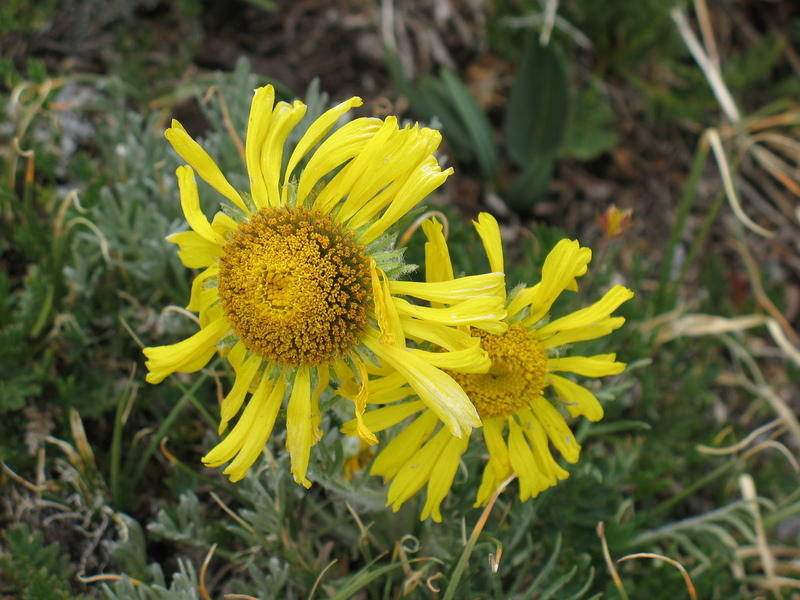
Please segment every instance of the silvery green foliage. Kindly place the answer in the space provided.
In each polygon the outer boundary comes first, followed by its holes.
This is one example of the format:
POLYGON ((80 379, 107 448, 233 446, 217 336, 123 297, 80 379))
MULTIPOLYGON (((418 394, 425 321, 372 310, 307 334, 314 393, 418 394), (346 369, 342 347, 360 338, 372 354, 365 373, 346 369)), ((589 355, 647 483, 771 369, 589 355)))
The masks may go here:
POLYGON ((162 116, 157 113, 142 114, 128 108, 123 82, 112 78, 102 82, 96 90, 96 100, 102 108, 103 122, 97 122, 93 140, 100 148, 105 160, 101 175, 77 194, 81 202, 69 212, 76 232, 73 242, 74 263, 68 267, 67 274, 71 284, 78 293, 88 296, 101 289, 111 276, 130 283, 126 287, 135 289, 137 298, 143 300, 164 295, 168 301, 177 301, 185 292, 185 285, 174 286, 184 278, 180 274, 181 266, 175 254, 175 247, 164 240, 164 236, 181 228, 182 217, 174 172, 180 161, 163 138, 162 116))
POLYGON ((200 600, 196 571, 192 564, 185 560, 178 558, 179 570, 172 575, 169 587, 167 587, 161 567, 156 564, 151 565, 148 569, 150 583, 144 583, 126 576, 113 584, 103 586, 106 596, 110 600, 200 600))
POLYGON ((177 506, 165 506, 159 509, 155 521, 150 522, 147 527, 148 531, 157 537, 182 543, 190 546, 199 545, 203 547, 209 547, 205 540, 210 540, 213 534, 212 529, 202 520, 203 512, 196 494, 191 491, 181 493, 179 502, 177 506))

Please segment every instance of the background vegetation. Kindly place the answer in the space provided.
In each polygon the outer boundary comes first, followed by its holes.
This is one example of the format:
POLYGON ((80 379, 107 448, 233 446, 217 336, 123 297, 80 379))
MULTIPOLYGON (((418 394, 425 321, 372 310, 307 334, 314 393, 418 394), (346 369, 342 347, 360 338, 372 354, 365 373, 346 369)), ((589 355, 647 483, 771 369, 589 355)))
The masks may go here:
POLYGON ((792 0, 639 0, 497 0, 493 2, 196 0, 6 0, 0 4, 0 152, 0 498, 0 594, 20 599, 397 598, 796 598, 800 589, 800 394, 800 224, 800 10, 792 0), (383 486, 359 472, 345 479, 345 462, 370 457, 335 433, 343 414, 331 398, 325 422, 331 432, 316 449, 309 492, 290 482, 281 438, 270 444, 259 470, 236 486, 198 462, 213 442, 218 399, 230 381, 221 364, 154 386, 145 384, 141 346, 178 340, 196 327, 184 310, 191 278, 163 236, 183 227, 173 173, 178 162, 161 135, 171 115, 180 118, 235 180, 245 181, 238 149, 253 87, 271 81, 285 97, 302 96, 314 111, 354 93, 366 98, 365 114, 397 114, 441 127, 456 174, 429 204, 448 215, 453 253, 463 271, 483 267, 468 219, 488 209, 501 219, 510 255, 512 281, 535 281, 545 253, 564 234, 595 248, 595 260, 579 295, 555 309, 568 310, 621 281, 638 292, 623 308, 627 326, 600 346, 615 350, 631 367, 597 391, 607 410, 602 423, 577 425, 585 451, 568 480, 524 505, 516 501, 513 482, 488 512, 470 507, 478 474, 462 468, 440 524, 419 521, 416 500, 395 514, 383 507, 383 486), (601 218, 613 205, 634 211, 626 229, 613 237, 601 218))

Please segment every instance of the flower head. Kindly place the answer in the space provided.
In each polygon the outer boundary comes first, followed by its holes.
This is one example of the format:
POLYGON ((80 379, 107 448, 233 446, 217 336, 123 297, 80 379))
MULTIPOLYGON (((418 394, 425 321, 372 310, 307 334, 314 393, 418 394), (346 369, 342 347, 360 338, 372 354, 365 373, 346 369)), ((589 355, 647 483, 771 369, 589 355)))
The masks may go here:
POLYGON ((598 216, 597 220, 599 227, 606 237, 612 239, 622 237, 633 223, 633 210, 629 208, 624 210, 619 209, 614 203, 606 209, 603 214, 598 216))
POLYGON ((321 438, 319 398, 332 379, 354 399, 357 435, 371 444, 377 440, 364 424, 363 413, 370 395, 366 384, 375 359, 381 362, 380 373, 394 377, 392 387, 410 386, 455 437, 462 437, 481 422, 474 407, 446 369, 485 370, 490 362, 478 341, 454 328, 469 325, 488 331, 504 331, 504 310, 496 292, 505 286, 502 272, 450 281, 444 286, 393 280, 407 269, 387 232, 405 214, 445 181, 453 169, 441 170, 433 153, 442 139, 438 131, 417 126, 399 128, 396 119, 357 118, 333 131, 343 114, 362 102, 355 97, 325 112, 310 125, 287 155, 287 138, 307 112, 303 102, 275 102, 271 85, 255 90, 247 128, 245 160, 250 183, 249 193, 237 191, 202 147, 175 120, 164 135, 187 164, 176 170, 182 208, 191 230, 169 236, 185 266, 202 269, 193 282, 188 309, 199 313, 200 331, 173 345, 145 348, 148 381, 157 384, 173 372, 193 372, 203 368, 217 352, 226 358, 235 372, 234 384, 221 403, 220 435, 238 414, 233 430, 202 459, 209 467, 229 463, 225 471, 234 481, 243 477, 262 451, 286 399, 287 445, 296 482, 306 486, 310 449, 321 438), (233 205, 209 220, 201 210, 195 172, 233 205), (439 342, 446 336, 446 353, 407 348, 407 339, 439 342), (437 302, 437 307, 422 307, 402 299, 400 294, 437 302))
MULTIPOLYGON (((621 326, 626 319, 610 315, 634 293, 623 286, 614 286, 596 303, 558 319, 546 322, 552 305, 564 290, 577 291, 577 278, 586 273, 592 252, 575 241, 562 239, 545 258, 540 282, 532 287, 513 290, 507 297, 505 289, 497 293, 507 308, 507 330, 499 332, 470 330, 492 361, 488 373, 466 373, 456 368, 449 372, 467 393, 481 418, 483 438, 488 454, 475 506, 485 504, 499 484, 513 474, 519 481, 520 501, 528 500, 569 475, 553 457, 553 448, 570 464, 578 460, 580 448, 562 413, 566 411, 571 417, 584 416, 593 421, 601 419, 604 412, 593 392, 559 373, 597 377, 620 373, 626 366, 612 354, 589 356, 562 356, 556 349, 571 343, 602 337, 621 326)), ((390 482, 387 501, 395 510, 427 484, 427 496, 421 517, 441 521, 440 504, 450 490, 461 456, 469 445, 469 437, 457 438, 439 424, 421 400, 397 403, 365 413, 365 422, 372 431, 384 430, 415 414, 415 419, 379 452, 370 470, 390 482)), ((452 277, 449 254, 438 222, 430 221, 423 226, 427 236, 426 255, 429 281, 444 281, 452 277)), ((475 223, 493 272, 503 272, 503 251, 497 221, 484 212, 475 223)), ((378 388, 383 382, 377 379, 369 383, 378 388)), ((345 425, 345 432, 352 432, 353 423, 345 425)))

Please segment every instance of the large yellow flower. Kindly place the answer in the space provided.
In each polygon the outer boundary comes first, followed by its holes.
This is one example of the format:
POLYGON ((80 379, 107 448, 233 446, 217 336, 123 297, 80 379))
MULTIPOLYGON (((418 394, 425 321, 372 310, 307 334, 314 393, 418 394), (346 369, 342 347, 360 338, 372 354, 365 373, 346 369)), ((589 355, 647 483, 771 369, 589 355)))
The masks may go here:
MULTIPOLYGON (((563 290, 577 290, 576 278, 586 273, 592 250, 563 238, 547 256, 542 269, 541 282, 532 287, 513 290, 507 298, 505 288, 497 292, 507 308, 507 330, 500 333, 471 329, 493 362, 488 373, 450 372, 467 393, 481 418, 483 438, 489 453, 475 505, 484 505, 498 485, 512 474, 518 478, 520 498, 524 502, 569 475, 552 456, 551 445, 571 464, 578 460, 580 447, 561 413, 565 410, 572 417, 582 415, 595 422, 603 417, 603 410, 592 391, 557 373, 566 372, 592 377, 621 373, 626 363, 618 362, 614 353, 591 356, 561 356, 557 349, 567 344, 602 337, 624 324, 624 318, 610 315, 634 293, 621 285, 614 286, 596 303, 561 318, 546 322, 551 307, 563 290), (555 391, 555 400, 544 396, 548 387, 555 391)), ((460 460, 469 443, 469 436, 457 437, 438 425, 436 417, 421 400, 402 402, 367 412, 364 418, 367 427, 374 431, 384 430, 417 413, 421 413, 377 455, 370 472, 392 482, 388 490, 388 502, 395 510, 427 484, 427 496, 421 517, 441 521, 440 505, 450 489, 460 460)), ((429 220, 422 226, 429 240, 425 247, 428 282, 451 282, 453 273, 448 250, 438 222, 429 220)), ((475 223, 493 272, 503 272, 503 251, 497 221, 484 212, 475 223)), ((371 396, 380 399, 387 381, 379 376, 370 381, 371 396)), ((392 399, 402 398, 403 390, 391 390, 392 399)), ((342 430, 352 435, 355 425, 351 421, 342 430)), ((413 389, 404 388, 406 396, 413 396, 413 389)))
POLYGON ((210 467, 231 461, 224 472, 234 481, 242 478, 257 458, 270 435, 284 399, 288 397, 286 446, 291 454, 291 470, 297 482, 309 487, 307 472, 311 447, 321 438, 318 399, 333 377, 354 401, 358 435, 372 444, 377 441, 361 419, 368 399, 367 368, 377 358, 385 374, 392 373, 395 388, 410 386, 455 437, 463 437, 480 423, 477 412, 457 383, 443 369, 487 370, 489 362, 478 341, 455 327, 470 325, 495 334, 505 330, 503 305, 496 294, 505 287, 503 272, 451 281, 444 285, 391 280, 408 270, 386 231, 445 180, 453 170, 442 171, 433 155, 441 140, 439 132, 418 126, 399 128, 396 119, 357 118, 331 132, 344 113, 362 102, 355 97, 325 112, 310 125, 286 157, 287 137, 305 115, 306 107, 301 101, 275 103, 272 85, 255 90, 247 128, 245 157, 250 183, 249 195, 235 190, 212 159, 176 120, 164 135, 188 165, 177 168, 182 209, 191 230, 170 236, 185 266, 203 269, 193 282, 189 310, 199 312, 200 331, 177 344, 146 348, 147 382, 158 383, 173 372, 193 372, 203 368, 217 351, 228 359, 235 372, 235 382, 221 404, 220 435, 238 413, 238 421, 226 437, 202 459, 210 467), (209 221, 200 208, 195 172, 233 204, 209 221), (447 353, 406 348, 406 339, 434 342, 447 353), (396 296, 407 295, 439 303, 437 308, 419 306, 396 296))

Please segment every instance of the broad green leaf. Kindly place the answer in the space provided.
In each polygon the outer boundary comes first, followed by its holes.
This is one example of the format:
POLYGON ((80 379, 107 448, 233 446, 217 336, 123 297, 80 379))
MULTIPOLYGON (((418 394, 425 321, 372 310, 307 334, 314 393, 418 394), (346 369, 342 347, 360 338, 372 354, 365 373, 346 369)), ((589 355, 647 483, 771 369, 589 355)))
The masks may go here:
POLYGON ((547 154, 543 154, 529 161, 527 167, 520 173, 512 184, 508 199, 511 206, 518 210, 527 209, 536 203, 545 193, 551 178, 554 162, 554 156, 547 154))
POLYGON ((496 162, 496 150, 493 138, 491 126, 487 118, 478 105, 471 93, 458 77, 448 70, 442 70, 441 79, 450 99, 451 105, 457 114, 465 132, 468 134, 477 162, 485 176, 490 177, 494 170, 496 162))
POLYGON ((552 45, 543 47, 539 45, 538 40, 532 40, 525 52, 513 84, 505 120, 505 132, 508 151, 513 161, 525 169, 531 160, 542 155, 555 155, 562 141, 570 102, 566 69, 562 56, 552 45))
POLYGON ((616 146, 617 137, 613 127, 615 116, 606 99, 596 88, 592 87, 578 93, 572 105, 558 156, 574 158, 581 160, 591 160, 616 146))

